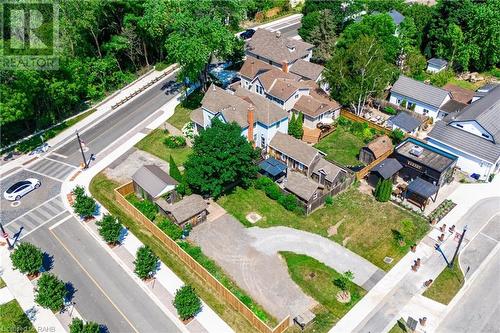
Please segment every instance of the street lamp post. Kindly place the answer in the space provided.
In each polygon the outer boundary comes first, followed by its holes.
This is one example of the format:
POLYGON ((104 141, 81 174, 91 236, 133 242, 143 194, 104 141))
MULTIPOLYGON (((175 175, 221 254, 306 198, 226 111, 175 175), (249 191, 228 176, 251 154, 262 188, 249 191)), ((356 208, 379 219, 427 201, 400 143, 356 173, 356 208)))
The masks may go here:
POLYGON ((0 222, 0 227, 2 234, 3 237, 6 241, 8 245, 8 249, 11 250, 13 249, 13 247, 11 243, 10 242, 8 234, 6 233, 2 224, 0 222))
POLYGON ((465 234, 467 230, 467 225, 465 225, 462 233, 460 238, 456 249, 452 259, 450 263, 447 265, 451 268, 453 267, 454 261, 457 255, 462 242, 465 234))
POLYGON ((84 169, 86 169, 88 167, 86 158, 83 149, 80 137, 79 136, 78 130, 75 131, 76 134, 79 146, 82 156, 84 164, 84 169))

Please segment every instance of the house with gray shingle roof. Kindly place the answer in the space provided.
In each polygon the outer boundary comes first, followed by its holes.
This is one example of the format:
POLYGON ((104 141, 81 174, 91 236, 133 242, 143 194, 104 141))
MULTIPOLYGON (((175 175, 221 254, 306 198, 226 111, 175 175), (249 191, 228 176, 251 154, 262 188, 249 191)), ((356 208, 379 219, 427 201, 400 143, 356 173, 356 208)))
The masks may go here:
POLYGON ((446 60, 439 58, 432 58, 427 61, 427 72, 434 73, 438 73, 446 69, 448 65, 448 63, 446 60))
POLYGON ((236 122, 242 129, 242 136, 246 137, 249 141, 254 143, 256 147, 265 149, 271 140, 277 132, 287 133, 288 129, 288 114, 273 102, 266 98, 253 93, 241 87, 236 87, 234 91, 229 90, 225 90, 213 84, 210 86, 202 100, 202 107, 191 112, 191 119, 196 125, 197 132, 210 126, 214 117, 225 123, 229 123, 236 122))
POLYGON ((452 98, 451 93, 445 90, 410 78, 405 76, 401 75, 391 89, 389 102, 400 106, 406 104, 406 108, 414 111, 420 114, 431 117, 435 120, 437 119, 441 119, 448 114, 442 107, 452 98))
POLYGON ((485 96, 467 106, 460 111, 451 113, 442 120, 437 122, 427 138, 428 143, 450 153, 458 156, 457 166, 464 172, 477 175, 476 177, 482 180, 487 180, 489 176, 498 172, 500 168, 500 85, 489 91, 485 96))

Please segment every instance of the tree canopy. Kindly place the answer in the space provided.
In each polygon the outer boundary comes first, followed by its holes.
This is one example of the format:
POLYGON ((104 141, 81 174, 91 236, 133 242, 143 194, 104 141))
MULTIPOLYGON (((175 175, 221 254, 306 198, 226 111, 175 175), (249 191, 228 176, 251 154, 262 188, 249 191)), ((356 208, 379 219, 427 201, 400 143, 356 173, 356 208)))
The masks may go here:
POLYGON ((192 151, 184 165, 186 179, 193 192, 218 197, 222 194, 225 189, 235 184, 246 186, 250 185, 252 179, 255 178, 258 169, 255 163, 258 157, 258 153, 246 139, 241 134, 241 128, 235 123, 226 124, 214 118, 211 127, 201 131, 200 135, 195 138, 192 151))

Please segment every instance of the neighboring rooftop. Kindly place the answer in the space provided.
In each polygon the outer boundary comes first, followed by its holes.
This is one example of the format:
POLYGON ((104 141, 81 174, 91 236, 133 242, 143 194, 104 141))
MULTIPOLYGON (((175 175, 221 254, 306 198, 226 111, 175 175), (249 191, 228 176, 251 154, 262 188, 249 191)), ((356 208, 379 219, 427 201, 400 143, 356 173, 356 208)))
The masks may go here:
POLYGON ((328 97, 328 95, 311 87, 310 95, 304 95, 300 97, 294 105, 293 109, 311 117, 316 117, 328 111, 332 110, 336 110, 340 108, 340 104, 333 100, 328 97))
POLYGON ((203 127, 204 126, 203 111, 201 107, 194 110, 190 113, 190 119, 195 123, 203 127))
POLYGON ((317 164, 314 166, 313 171, 314 174, 320 175, 320 173, 324 174, 326 180, 333 183, 337 177, 341 172, 345 172, 342 168, 328 161, 323 158, 322 158, 320 159, 319 159, 317 164))
POLYGON ((319 153, 320 151, 308 145, 302 141, 295 138, 289 135, 277 131, 271 142, 270 140, 269 146, 274 149, 309 167, 319 153))
POLYGON ((138 184, 141 188, 154 198, 164 194, 165 190, 173 186, 177 186, 178 182, 156 165, 144 165, 136 171, 132 177, 133 181, 138 184))
POLYGON ((448 114, 451 113, 457 112, 463 109, 468 105, 452 99, 450 99, 443 105, 442 105, 440 109, 448 114))
POLYGON ((250 56, 248 56, 244 63, 239 71, 240 75, 241 75, 252 80, 257 76, 267 71, 276 68, 271 65, 263 61, 262 61, 250 56))
POLYGON ((178 223, 182 223, 195 216, 207 209, 208 206, 201 196, 196 194, 192 194, 173 204, 166 204, 166 201, 158 202, 161 208, 172 215, 178 223))
POLYGON ((476 97, 480 98, 485 96, 492 90, 500 84, 498 83, 490 83, 486 84, 477 89, 475 93, 474 92, 474 97, 476 97))
POLYGON ((305 60, 299 59, 290 67, 289 71, 302 77, 308 79, 315 81, 319 78, 321 74, 324 69, 324 67, 318 64, 315 64, 305 60))
POLYGON ((403 167, 397 159, 393 158, 388 158, 378 163, 373 169, 372 167, 371 172, 374 172, 379 174, 382 178, 387 179, 391 178, 391 177, 403 168, 403 167))
POLYGON ((435 87, 413 79, 409 78, 405 76, 401 75, 391 88, 391 92, 394 92, 403 96, 405 96, 438 108, 442 105, 445 99, 450 93, 443 89, 435 87))
POLYGON ((442 150, 431 146, 421 141, 412 138, 408 138, 396 147, 396 152, 400 155, 404 156, 409 159, 417 162, 433 169, 439 172, 446 170, 451 164, 457 160, 457 156, 453 155, 442 150))
POLYGON ((412 112, 401 111, 396 115, 390 117, 388 121, 389 121, 394 125, 410 133, 417 129, 418 128, 422 125, 423 121, 424 120, 419 117, 415 116, 416 113, 412 112))
POLYGON ((287 175, 286 181, 284 183, 285 189, 294 194, 305 201, 309 201, 317 190, 323 186, 317 183, 306 176, 298 172, 289 171, 287 175))
POLYGON ((442 68, 447 66, 448 64, 449 63, 445 60, 440 58, 432 58, 428 60, 427 63, 433 67, 438 68, 442 68))
POLYGON ((391 139, 386 135, 381 135, 383 136, 380 136, 368 143, 365 147, 369 149, 374 155, 375 159, 379 158, 381 156, 389 151, 392 151, 393 147, 391 139))
POLYGON ((263 29, 257 29, 251 40, 247 41, 247 51, 263 58, 271 60, 276 63, 281 65, 284 62, 292 63, 299 59, 306 57, 314 46, 315 45, 298 40, 291 39, 281 35, 280 31, 273 32, 263 29))
POLYGON ((442 88, 445 90, 451 93, 453 98, 453 100, 466 104, 470 103, 474 95, 474 91, 460 87, 456 85, 448 83, 442 88))
POLYGON ((405 17, 401 13, 396 10, 392 9, 394 10, 389 11, 388 13, 391 17, 395 25, 398 26, 404 21, 405 17))

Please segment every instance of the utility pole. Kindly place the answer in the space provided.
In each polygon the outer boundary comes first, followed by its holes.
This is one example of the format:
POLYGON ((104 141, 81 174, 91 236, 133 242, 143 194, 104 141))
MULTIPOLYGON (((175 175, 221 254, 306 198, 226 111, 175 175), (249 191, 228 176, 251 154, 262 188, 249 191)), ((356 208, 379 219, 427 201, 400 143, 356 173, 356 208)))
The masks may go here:
POLYGON ((467 225, 465 225, 462 233, 460 238, 456 249, 452 259, 450 263, 448 264, 449 268, 452 268, 454 263, 454 261, 457 255, 462 242, 465 234, 467 230, 467 225))
POLYGON ((0 227, 2 234, 3 237, 6 241, 8 245, 8 249, 11 250, 13 249, 13 247, 10 242, 9 238, 8 233, 6 233, 2 224, 0 222, 0 227))
POLYGON ((83 150, 82 144, 79 135, 78 130, 75 131, 76 134, 79 146, 82 156, 84 164, 84 168, 85 170, 88 166, 84 151, 83 150))

